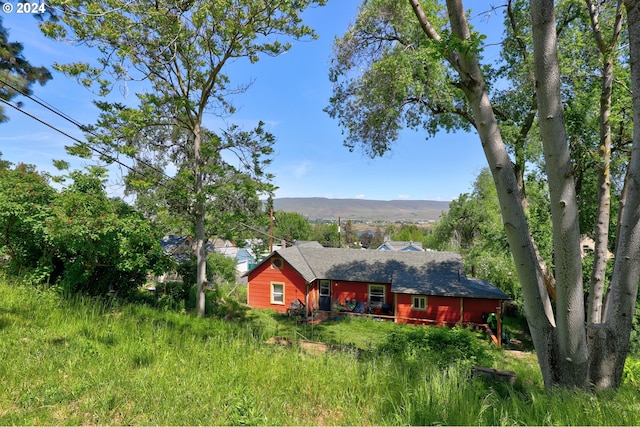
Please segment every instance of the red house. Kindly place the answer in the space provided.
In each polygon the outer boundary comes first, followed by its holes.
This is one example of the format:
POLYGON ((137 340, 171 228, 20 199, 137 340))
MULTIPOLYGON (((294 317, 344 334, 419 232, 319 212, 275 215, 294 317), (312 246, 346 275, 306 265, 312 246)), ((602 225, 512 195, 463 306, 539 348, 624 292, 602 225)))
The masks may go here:
POLYGON ((366 312, 393 316, 394 320, 401 323, 433 323, 437 324, 484 323, 482 315, 497 311, 503 300, 510 299, 506 294, 485 280, 465 276, 461 255, 456 253, 427 251, 377 251, 293 246, 275 251, 248 273, 248 305, 255 308, 270 308, 285 313, 297 299, 304 304, 308 312, 315 310, 322 311, 349 310, 354 307, 365 308, 366 312))

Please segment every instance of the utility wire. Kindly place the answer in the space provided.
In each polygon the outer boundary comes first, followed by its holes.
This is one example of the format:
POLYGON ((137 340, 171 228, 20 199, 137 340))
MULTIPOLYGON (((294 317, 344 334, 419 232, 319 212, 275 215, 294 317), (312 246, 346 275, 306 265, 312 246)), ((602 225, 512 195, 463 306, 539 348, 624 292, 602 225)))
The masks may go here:
MULTIPOLYGON (((50 105, 47 101, 41 100, 37 97, 27 93, 0 78, 0 83, 1 83, 7 86, 41 106, 78 127, 82 131, 97 137, 99 136, 86 126, 71 117, 57 108, 50 105)), ((152 169, 168 179, 172 179, 163 171, 151 164, 145 161, 139 159, 134 156, 128 156, 137 162, 152 169)), ((100 154, 109 156, 108 158, 117 162, 114 157, 103 153, 100 154)), ((71 138, 78 142, 82 144, 82 142, 74 138, 71 138)), ((127 167, 129 170, 133 171, 133 168, 127 167)), ((142 172, 136 172, 139 174, 142 176, 142 172)), ((53 128, 51 125, 47 124, 46 125, 53 128)), ((31 117, 28 113, 24 113, 31 117)), ((36 120, 40 121, 42 120, 36 119, 36 120)), ((54 128, 55 130, 60 131, 54 128)))
MULTIPOLYGON (((97 136, 95 133, 82 124, 45 101, 26 93, 0 78, 0 82, 33 101, 62 118, 77 126, 82 131, 97 136)), ((38 117, 15 105, 4 99, 0 98, 0 101, 31 118, 76 142, 83 145, 87 141, 82 141, 38 117)), ((130 171, 139 175, 144 176, 141 172, 132 168, 106 152, 90 145, 86 145, 89 149, 103 156, 107 159, 124 167, 130 171)), ((169 180, 174 180, 174 178, 167 175, 162 171, 150 164, 131 156, 132 159, 145 165, 153 169, 161 174, 169 180)), ((275 237, 264 231, 257 229, 242 222, 239 222, 240 225, 255 232, 271 237, 275 237)), ((158 184, 165 188, 169 188, 160 181, 158 184)), ((279 239, 291 244, 291 242, 285 239, 279 239)))
MULTIPOLYGON (((46 126, 65 136, 70 139, 78 143, 83 144, 84 142, 47 122, 15 105, 4 99, 0 98, 0 101, 33 119, 46 126)), ((114 162, 126 168, 135 173, 140 173, 135 170, 107 153, 92 146, 88 146, 88 148, 97 153, 103 156, 109 160, 114 162)))

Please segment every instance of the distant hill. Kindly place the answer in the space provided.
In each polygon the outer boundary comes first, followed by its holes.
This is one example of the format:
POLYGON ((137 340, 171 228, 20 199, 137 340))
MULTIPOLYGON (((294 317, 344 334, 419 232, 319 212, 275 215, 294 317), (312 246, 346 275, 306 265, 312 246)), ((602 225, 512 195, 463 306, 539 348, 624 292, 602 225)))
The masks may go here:
POLYGON ((343 220, 361 220, 397 222, 395 221, 428 222, 438 220, 443 212, 448 211, 450 202, 446 201, 412 200, 395 200, 389 201, 354 199, 334 199, 314 197, 310 198, 274 198, 274 209, 287 212, 294 212, 302 214, 309 220, 335 220, 339 217, 343 220))

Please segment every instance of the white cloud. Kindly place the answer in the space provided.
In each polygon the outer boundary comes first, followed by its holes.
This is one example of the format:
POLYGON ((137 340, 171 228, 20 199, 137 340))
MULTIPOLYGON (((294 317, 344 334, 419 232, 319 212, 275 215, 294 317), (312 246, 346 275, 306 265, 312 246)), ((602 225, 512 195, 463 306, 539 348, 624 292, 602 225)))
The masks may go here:
POLYGON ((307 161, 305 161, 299 164, 298 164, 293 167, 293 173, 295 178, 300 178, 306 175, 308 171, 312 168, 311 163, 307 161))
POLYGON ((51 133, 45 132, 38 132, 36 133, 29 133, 16 135, 6 136, 0 136, 0 141, 42 141, 47 141, 51 139, 51 133))
POLYGON ((411 195, 402 195, 402 194, 397 196, 398 200, 404 200, 411 199, 411 195))
POLYGON ((358 199, 364 199, 365 197, 365 195, 363 194, 358 194, 360 195, 356 195, 355 198, 358 199))

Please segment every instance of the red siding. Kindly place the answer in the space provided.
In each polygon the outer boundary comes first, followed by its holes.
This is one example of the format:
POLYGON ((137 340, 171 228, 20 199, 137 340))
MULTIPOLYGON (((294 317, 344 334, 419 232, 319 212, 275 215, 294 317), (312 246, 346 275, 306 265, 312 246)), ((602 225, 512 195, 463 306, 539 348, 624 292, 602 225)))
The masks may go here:
MULTIPOLYGON (((461 303, 460 298, 454 297, 427 296, 427 310, 412 310, 412 299, 413 295, 403 294, 396 295, 396 315, 399 323, 427 323, 422 320, 426 320, 441 325, 447 324, 450 325, 460 323, 461 303)), ((462 323, 482 323, 482 314, 487 313, 496 312, 497 308, 500 304, 500 300, 466 298, 462 300, 463 310, 462 323)))
POLYGON ((498 308, 501 304, 501 300, 485 299, 464 299, 464 322, 480 323, 484 323, 482 320, 482 314, 484 313, 488 314, 493 312, 497 314, 498 308))
POLYGON ((452 323, 450 324, 460 323, 460 298, 433 296, 429 296, 427 300, 427 310, 429 318, 436 320, 437 323, 442 325, 452 323))
POLYGON ((273 268, 270 259, 249 272, 248 281, 248 290, 247 301, 249 306, 255 308, 270 308, 282 312, 286 312, 292 302, 299 298, 305 304, 305 294, 306 282, 288 263, 284 262, 281 269, 273 268), (284 283, 284 304, 271 304, 271 283, 284 283))
MULTIPOLYGON (((396 297, 396 315, 398 318, 398 323, 426 323, 420 321, 412 320, 415 319, 434 320, 430 318, 427 310, 413 310, 412 307, 413 303, 412 299, 414 295, 402 294, 398 294, 396 297)), ((428 296, 427 301, 428 303, 428 296)))
POLYGON ((344 304, 346 299, 352 300, 354 299, 358 301, 368 301, 368 284, 359 282, 333 282, 332 291, 332 299, 336 301, 339 304, 344 304))
POLYGON ((363 301, 368 303, 369 285, 381 285, 385 287, 385 303, 393 306, 393 295, 390 290, 390 284, 361 282, 332 282, 332 300, 339 304, 344 304, 346 299, 352 300, 356 300, 359 302, 363 301))

